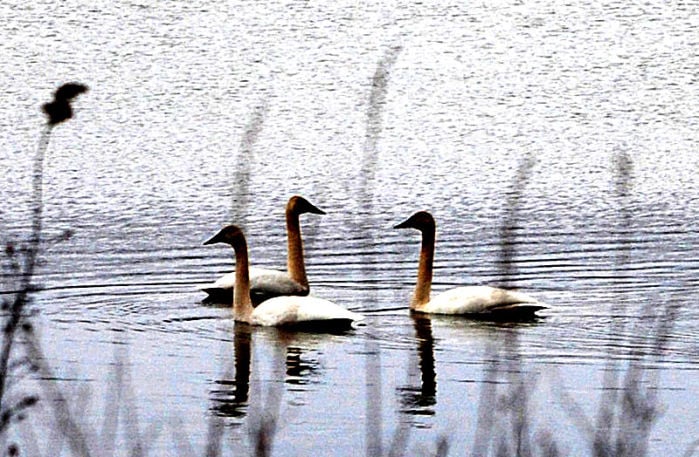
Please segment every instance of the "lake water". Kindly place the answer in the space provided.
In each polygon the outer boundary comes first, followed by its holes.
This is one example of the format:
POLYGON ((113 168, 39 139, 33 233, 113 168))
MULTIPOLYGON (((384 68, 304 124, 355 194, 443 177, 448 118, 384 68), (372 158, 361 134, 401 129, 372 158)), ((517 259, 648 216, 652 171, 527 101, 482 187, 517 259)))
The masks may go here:
MULTIPOLYGON (((30 226, 31 165, 43 121, 39 108, 61 82, 79 81, 91 87, 75 104, 76 118, 53 130, 45 171, 45 235, 50 238, 73 229, 70 240, 46 245, 37 277, 43 289, 35 295, 36 321, 55 380, 98 451, 111 446, 98 437, 107 417, 122 417, 114 446, 125 456, 128 442, 137 432, 155 455, 202 455, 218 429, 224 455, 252 454, 251 434, 265 416, 277 412, 273 455, 376 455, 405 447, 407 455, 434 455, 440 438, 447 439, 449 455, 496 454, 487 439, 511 435, 510 417, 524 399, 527 435, 536 447, 551 438, 565 455, 587 455, 599 410, 621 392, 612 381, 633 369, 639 374, 639 388, 661 411, 647 442, 649 456, 682 455, 699 437, 699 226, 699 154, 699 5, 691 2, 452 2, 249 2, 171 1, 153 5, 131 1, 9 2, 0 5, 5 31, 1 44, 0 164, 6 177, 0 189, 2 242, 23 240, 30 226), (201 244, 224 224, 235 222, 246 228, 252 264, 279 269, 285 266, 284 204, 296 193, 328 212, 326 216, 304 215, 302 222, 312 293, 366 314, 365 325, 343 335, 317 335, 235 327, 228 307, 204 305, 198 288, 234 267, 231 249, 201 244), (415 321, 406 310, 417 270, 419 234, 390 228, 419 209, 431 210, 438 223, 434 290, 467 283, 517 287, 551 306, 538 321, 515 325, 442 317, 415 321), (126 377, 118 411, 110 402, 118 372, 126 377)), ((56 455, 50 401, 43 401, 9 432, 28 455, 56 455)), ((37 384, 24 379, 15 390, 46 395, 37 384)), ((1 285, 8 296, 12 280, 1 285)))

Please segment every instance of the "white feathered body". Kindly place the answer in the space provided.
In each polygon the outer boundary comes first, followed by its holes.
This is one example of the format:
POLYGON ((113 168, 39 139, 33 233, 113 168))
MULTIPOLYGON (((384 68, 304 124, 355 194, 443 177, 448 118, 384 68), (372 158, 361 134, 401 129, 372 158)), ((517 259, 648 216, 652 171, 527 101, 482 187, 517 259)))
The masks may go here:
POLYGON ((286 326, 316 323, 343 322, 348 323, 363 319, 362 315, 350 311, 330 301, 320 298, 309 296, 281 296, 266 300, 254 309, 251 316, 252 324, 264 326, 286 326))
MULTIPOLYGON (((308 294, 309 290, 291 278, 287 272, 271 269, 252 267, 249 268, 250 292, 253 303, 259 303, 270 298, 278 296, 295 295, 304 295, 308 294)), ((211 284, 200 288, 204 291, 212 298, 229 301, 232 296, 232 292, 235 284, 235 271, 224 275, 211 284)))
POLYGON ((531 312, 537 309, 543 309, 547 307, 526 294, 487 286, 466 286, 450 289, 431 298, 429 302, 417 307, 416 310, 420 312, 440 314, 491 314, 500 312, 527 311, 531 312))

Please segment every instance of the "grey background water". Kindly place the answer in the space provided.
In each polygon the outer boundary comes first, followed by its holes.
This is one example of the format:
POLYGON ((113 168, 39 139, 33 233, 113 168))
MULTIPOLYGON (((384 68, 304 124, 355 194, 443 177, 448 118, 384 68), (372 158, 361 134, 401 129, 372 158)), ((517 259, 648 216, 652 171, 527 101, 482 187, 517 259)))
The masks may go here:
MULTIPOLYGON (((38 109, 60 82, 81 81, 92 88, 76 102, 76 118, 54 130, 45 173, 45 226, 49 236, 73 229, 72 239, 47 246, 37 280, 43 287, 35 302, 47 357, 87 428, 99 429, 119 355, 124 353, 134 400, 128 416, 142 428, 161 427, 151 442, 156 455, 167 455, 183 435, 202 454, 211 414, 224 418, 224 449, 245 449, 262 408, 281 396, 274 455, 355 455, 383 440, 384 449, 397 428, 410 430, 408 448, 415 453, 433 449, 439 436, 449 437, 452 455, 465 455, 477 439, 477 411, 481 390, 492 383, 508 385, 508 376, 490 380, 487 369, 506 340, 516 337, 522 375, 531 382, 533 431, 549 430, 572 456, 588 450, 589 439, 566 398, 572 398, 591 419, 603 396, 610 359, 618 371, 640 359, 650 374, 643 385, 658 395, 664 411, 651 435, 650 455, 680 455, 699 436, 697 396, 699 257, 697 168, 699 5, 691 2, 485 2, 237 2, 22 2, 2 2, 0 158, 5 180, 0 189, 2 239, 18 240, 28 232, 31 162, 43 120, 38 109), (200 244, 225 223, 238 222, 246 228, 255 265, 284 267, 283 205, 292 194, 302 194, 329 214, 302 218, 312 292, 367 314, 367 325, 346 336, 282 335, 269 330, 252 331, 249 399, 235 382, 234 356, 244 354, 245 338, 236 343, 229 309, 202 305, 198 287, 232 268, 232 252, 200 244), (553 307, 536 323, 512 327, 442 317, 431 320, 432 339, 418 335, 406 308, 417 268, 419 234, 389 229, 418 209, 432 210, 438 222, 435 289, 464 284, 505 284, 525 290, 553 307), (661 348, 652 347, 656 317, 673 324, 661 348), (503 256, 503 233, 513 249, 503 256)), ((47 404, 28 414, 33 428, 49 427, 47 404)))

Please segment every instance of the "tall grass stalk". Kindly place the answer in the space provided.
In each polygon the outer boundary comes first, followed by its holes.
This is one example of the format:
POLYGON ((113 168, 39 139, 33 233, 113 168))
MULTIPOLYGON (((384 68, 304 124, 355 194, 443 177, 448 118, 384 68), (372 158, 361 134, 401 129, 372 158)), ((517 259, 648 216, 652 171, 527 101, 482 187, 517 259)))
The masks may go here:
MULTIPOLYGON (((4 303, 5 318, 0 356, 0 434, 4 434, 13 419, 23 417, 24 410, 36 403, 36 397, 24 396, 13 404, 8 397, 9 379, 13 375, 11 362, 15 345, 19 342, 18 334, 21 330, 27 356, 21 363, 28 365, 31 371, 36 371, 44 375, 50 372, 27 312, 31 292, 35 291, 34 279, 37 260, 42 245, 43 207, 43 169, 52 131, 55 126, 71 118, 73 114, 71 103, 76 96, 87 91, 87 86, 75 83, 69 83, 61 86, 55 91, 53 100, 42 107, 48 119, 41 131, 38 145, 33 162, 32 175, 31 216, 31 231, 19 254, 8 241, 6 252, 9 267, 20 280, 12 301, 4 303), (21 254, 21 259, 16 258, 21 254)), ((88 455, 78 433, 71 429, 70 433, 75 438, 75 450, 83 455, 88 455)), ((59 421, 64 424, 71 421, 70 416, 66 411, 56 411, 59 421)))
POLYGON ((231 214, 231 221, 245 229, 247 224, 248 215, 250 186, 250 171, 255 162, 255 146, 263 129, 264 125, 269 109, 269 102, 266 98, 263 102, 255 107, 242 135, 237 156, 237 160, 232 161, 235 165, 235 170, 231 185, 232 189, 231 214))
MULTIPOLYGON (((650 336, 652 343, 649 351, 631 349, 625 370, 613 353, 617 346, 610 341, 603 383, 603 394, 599 404, 591 446, 593 457, 619 457, 644 456, 648 454, 648 444, 653 427, 659 417, 661 410, 657 396, 657 375, 644 367, 651 357, 655 363, 662 361, 665 344, 677 318, 676 307, 667 301, 657 297, 642 309, 642 315, 650 317, 653 323, 653 330, 650 336)), ((615 186, 615 196, 619 210, 617 233, 617 277, 622 278, 628 269, 631 256, 629 238, 633 233, 633 214, 630 207, 633 185, 633 161, 625 151, 618 151, 613 158, 616 179, 615 186)), ((612 307, 612 315, 622 316, 628 311, 628 301, 624 293, 620 292, 612 307)), ((618 334, 629 334, 622 320, 613 318, 609 328, 611 339, 618 334)), ((644 335, 638 338, 649 338, 647 331, 640 328, 631 330, 631 335, 644 335)), ((629 347, 642 347, 630 336, 629 347)))
MULTIPOLYGON (((373 206, 375 188, 374 183, 378 158, 378 142, 383 126, 383 114, 391 69, 396 61, 401 48, 393 47, 388 49, 378 63, 371 81, 371 88, 367 105, 365 135, 363 150, 363 157, 357 201, 364 205, 363 214, 358 214, 355 231, 360 233, 367 229, 362 224, 373 212, 373 206)), ((379 345, 372 337, 366 338, 365 351, 366 356, 365 371, 366 405, 365 409, 366 421, 365 437, 367 457, 383 456, 382 434, 383 430, 382 411, 382 393, 381 351, 379 345)), ((370 252, 371 246, 365 245, 362 250, 361 265, 374 265, 370 252)), ((376 294, 372 287, 367 298, 368 302, 375 302, 376 294)), ((373 274, 367 267, 363 267, 363 276, 368 279, 373 274)), ((362 238, 369 241, 371 235, 362 238)))
POLYGON ((0 409, 5 415, 8 366, 14 345, 16 341, 16 333, 23 317, 25 307, 29 300, 29 294, 33 289, 34 272, 42 234, 43 190, 43 164, 53 125, 46 124, 41 133, 38 147, 33 163, 32 183, 31 232, 23 252, 23 265, 17 265, 19 276, 19 286, 8 311, 7 321, 4 325, 2 347, 0 351, 0 409))
MULTIPOLYGON (((530 392, 535 386, 535 382, 524 375, 525 370, 521 357, 518 328, 513 326, 502 326, 501 331, 504 340, 501 346, 490 345, 486 351, 489 362, 484 374, 485 380, 482 384, 479 396, 476 431, 472 448, 472 456, 502 455, 514 455, 525 457, 533 455, 534 446, 530 421, 530 392), (507 390, 501 393, 498 382, 503 376, 508 376, 507 390)), ((514 261, 517 246, 516 231, 518 227, 522 193, 529 180, 532 169, 536 163, 533 157, 526 155, 519 164, 516 175, 508 192, 503 222, 500 228, 500 247, 498 264, 502 286, 507 288, 516 275, 514 261)))

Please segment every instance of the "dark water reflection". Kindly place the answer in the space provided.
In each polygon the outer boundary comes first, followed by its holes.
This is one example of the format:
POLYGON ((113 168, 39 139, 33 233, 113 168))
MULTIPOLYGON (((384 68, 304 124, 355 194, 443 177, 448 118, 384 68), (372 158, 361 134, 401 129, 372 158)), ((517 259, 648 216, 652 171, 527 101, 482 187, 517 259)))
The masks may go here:
POLYGON ((401 404, 401 413, 415 415, 433 415, 435 412, 433 407, 436 402, 437 387, 435 367, 434 348, 434 340, 432 335, 430 318, 416 314, 412 316, 414 323, 417 345, 417 363, 409 366, 408 371, 409 385, 397 388, 401 404))
MULTIPOLYGON (((297 332, 280 329, 265 329, 255 328, 245 324, 233 324, 233 363, 231 372, 226 374, 225 378, 215 380, 211 392, 212 409, 218 416, 238 419, 232 423, 240 425, 241 421, 247 416, 251 390, 251 382, 261 382, 268 387, 268 397, 276 398, 280 395, 282 389, 292 393, 297 392, 304 395, 313 391, 312 384, 323 384, 323 371, 316 353, 324 338, 332 338, 332 334, 322 334, 297 332), (251 379, 251 374, 255 373, 253 366, 254 343, 265 345, 272 344, 274 351, 271 373, 262 375, 257 368, 258 379, 251 379)), ((335 333, 335 335, 351 335, 353 330, 335 333)), ((260 384, 254 391, 263 395, 260 384)))
POLYGON ((223 379, 215 381, 215 385, 217 388, 211 391, 212 401, 213 404, 212 409, 220 416, 236 418, 242 418, 246 416, 250 387, 251 359, 251 334, 249 326, 238 325, 234 327, 234 364, 233 366, 234 376, 233 380, 223 379))

